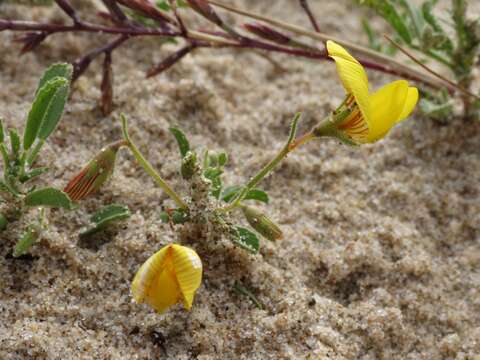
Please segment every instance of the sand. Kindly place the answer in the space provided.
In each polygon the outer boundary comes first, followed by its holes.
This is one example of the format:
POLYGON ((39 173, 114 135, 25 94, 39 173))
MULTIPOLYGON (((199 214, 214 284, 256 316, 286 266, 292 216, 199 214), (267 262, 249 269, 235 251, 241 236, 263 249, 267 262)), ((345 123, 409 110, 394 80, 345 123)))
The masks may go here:
MULTIPOLYGON (((0 237, 0 359, 446 359, 480 360, 480 200, 479 124, 457 118, 432 121, 417 114, 394 129, 384 141, 354 149, 330 140, 311 142, 293 154, 261 185, 273 199, 268 207, 262 206, 281 226, 286 237, 275 243, 263 241, 260 253, 254 257, 225 243, 208 244, 201 238, 185 240, 160 221, 159 212, 172 204, 125 150, 120 153, 114 178, 97 196, 87 199, 73 212, 51 211, 49 232, 31 249, 31 256, 18 261, 9 256, 23 223, 12 224, 0 237), (146 259, 165 244, 180 240, 197 250, 204 263, 204 278, 190 313, 177 306, 160 316, 147 306, 133 303, 128 289, 135 272, 146 259), (85 243, 77 237, 95 208, 114 202, 128 205, 134 216, 85 243), (261 309, 231 289, 235 281, 241 281, 265 307, 261 309)), ((228 184, 241 184, 275 154, 286 139, 289 122, 295 112, 303 111, 300 132, 305 131, 342 100, 343 92, 332 63, 273 56, 288 71, 280 71, 265 59, 247 52, 199 50, 159 77, 144 79, 144 71, 175 49, 174 45, 161 46, 156 39, 129 42, 115 54, 115 112, 104 118, 98 108, 100 75, 98 62, 78 81, 62 122, 43 151, 42 162, 52 169, 38 184, 62 187, 99 148, 121 137, 118 116, 123 111, 130 119, 131 135, 149 160, 180 193, 187 187, 178 174, 179 154, 167 127, 173 124, 184 129, 197 149, 227 150, 231 159, 225 179, 228 184)), ((58 35, 46 42, 37 52, 20 57, 11 33, 0 33, 0 114, 9 126, 22 129, 40 73, 52 62, 74 60, 83 50, 102 43, 103 37, 58 35)), ((364 43, 359 19, 367 14, 347 1, 313 2, 323 31, 364 43)), ((236 4, 299 24, 308 24, 296 1, 255 2, 237 0, 236 4)), ((24 7, 1 5, 0 17, 58 19, 59 13, 46 8, 27 13, 24 7)), ((372 89, 393 78, 369 72, 372 89)), ((233 216, 242 223, 241 212, 233 216)))

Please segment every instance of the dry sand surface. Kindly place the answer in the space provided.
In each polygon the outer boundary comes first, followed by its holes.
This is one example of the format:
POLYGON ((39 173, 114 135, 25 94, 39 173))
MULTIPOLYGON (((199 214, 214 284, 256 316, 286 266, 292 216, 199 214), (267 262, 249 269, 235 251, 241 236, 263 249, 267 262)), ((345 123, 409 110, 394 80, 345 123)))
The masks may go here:
MULTIPOLYGON (((264 241, 257 257, 225 244, 205 244, 205 239, 190 239, 187 244, 197 250, 204 263, 204 278, 190 313, 178 306, 159 316, 147 306, 134 304, 128 289, 138 266, 162 246, 179 239, 158 217, 162 208, 172 204, 125 151, 121 151, 114 178, 96 197, 86 200, 74 212, 52 211, 50 231, 31 250, 32 258, 14 261, 9 255, 18 235, 18 226, 12 225, 0 235, 0 359, 433 359, 480 360, 480 126, 457 119, 434 122, 417 115, 394 129, 384 141, 354 149, 331 140, 311 142, 292 155, 262 185, 272 198, 268 213, 281 224, 286 238, 275 243, 264 241), (79 241, 78 234, 96 207, 114 202, 128 205, 135 215, 89 242, 79 241), (235 279, 243 282, 265 306, 262 311, 231 289, 235 279)), ((304 112, 299 131, 304 131, 342 100, 343 92, 333 64, 274 56, 288 72, 279 71, 263 58, 247 52, 201 50, 185 58, 180 64, 156 78, 144 79, 144 70, 176 48, 171 44, 161 47, 156 39, 129 42, 114 55, 116 112, 104 118, 97 107, 100 79, 98 62, 77 83, 64 118, 44 150, 43 161, 52 167, 43 182, 61 188, 100 147, 120 137, 118 114, 123 111, 130 119, 131 135, 153 164, 180 191, 186 187, 178 175, 179 156, 168 126, 175 124, 187 131, 193 145, 201 149, 226 150, 232 155, 225 182, 232 184, 244 181, 275 154, 287 137, 289 120, 296 111, 304 112)), ((40 74, 51 62, 72 60, 105 39, 94 36, 61 35, 53 37, 35 53, 19 57, 12 33, 0 33, 0 112, 7 124, 21 130, 40 74)), ((366 14, 347 1, 317 1, 312 4, 324 31, 356 41, 364 41, 359 20, 366 14)), ((236 1, 237 5, 309 26, 296 1, 236 1)), ((34 10, 2 4, 0 17, 59 19, 60 13, 49 9, 34 10)), ((391 78, 369 72, 373 89, 391 78)), ((87 14, 90 2, 81 0, 87 14)))

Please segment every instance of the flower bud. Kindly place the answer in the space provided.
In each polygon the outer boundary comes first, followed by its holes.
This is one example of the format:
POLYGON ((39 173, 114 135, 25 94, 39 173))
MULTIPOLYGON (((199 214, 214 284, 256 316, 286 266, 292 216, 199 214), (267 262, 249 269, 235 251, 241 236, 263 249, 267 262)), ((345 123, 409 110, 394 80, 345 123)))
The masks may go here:
POLYGON ((225 26, 223 22, 212 7, 210 6, 206 0, 186 0, 186 1, 191 8, 198 13, 203 16, 210 21, 219 26, 221 27, 225 26))
POLYGON ((163 313, 167 308, 181 301, 187 310, 191 308, 196 290, 198 289, 201 283, 202 273, 202 263, 198 255, 193 249, 183 246, 175 244, 171 244, 164 247, 148 259, 140 268, 136 274, 132 283, 131 292, 134 299, 137 303, 141 303, 146 302, 159 313, 163 313))
POLYGON ((100 189, 113 173, 115 164, 116 156, 119 149, 123 144, 123 140, 109 145, 103 148, 67 185, 64 189, 64 192, 74 201, 78 201, 83 199, 94 192, 100 189))
POLYGON ((197 170, 198 167, 197 162, 197 157, 195 152, 188 152, 184 158, 182 160, 181 169, 181 173, 182 177, 186 180, 190 180, 197 170))
POLYGON ((278 225, 277 225, 263 213, 256 208, 244 205, 242 208, 245 217, 249 224, 259 233, 267 239, 272 241, 283 238, 283 234, 281 230, 278 225))

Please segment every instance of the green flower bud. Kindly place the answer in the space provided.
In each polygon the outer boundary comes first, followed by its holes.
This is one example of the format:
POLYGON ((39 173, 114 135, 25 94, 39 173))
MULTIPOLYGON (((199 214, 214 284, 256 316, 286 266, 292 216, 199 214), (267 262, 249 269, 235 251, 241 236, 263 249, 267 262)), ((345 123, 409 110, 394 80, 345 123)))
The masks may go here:
POLYGON ((263 213, 259 210, 253 207, 243 205, 242 208, 245 217, 248 222, 252 227, 254 229, 264 237, 267 239, 272 241, 280 239, 283 237, 283 233, 277 224, 276 224, 263 213))
POLYGON ((183 178, 183 179, 187 180, 191 179, 195 172, 197 168, 197 157, 195 152, 191 152, 189 151, 182 160, 181 169, 181 174, 183 178))
POLYGON ((78 201, 99 190, 111 176, 114 170, 115 162, 117 153, 120 147, 124 145, 124 141, 119 141, 103 148, 67 185, 63 191, 74 201, 78 201))

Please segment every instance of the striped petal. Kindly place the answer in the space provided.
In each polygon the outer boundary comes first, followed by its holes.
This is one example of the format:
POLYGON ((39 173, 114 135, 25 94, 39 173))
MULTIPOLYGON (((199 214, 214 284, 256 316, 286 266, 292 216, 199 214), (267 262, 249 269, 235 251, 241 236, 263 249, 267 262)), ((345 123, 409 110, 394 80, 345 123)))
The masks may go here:
POLYGON ((160 250, 150 257, 140 268, 137 272, 132 283, 131 289, 132 295, 134 299, 137 303, 143 303, 145 299, 148 295, 156 279, 159 275, 165 268, 165 260, 168 254, 170 246, 165 246, 160 250))
POLYGON ((173 251, 173 263, 177 279, 183 298, 184 305, 186 309, 190 309, 192 305, 195 292, 199 287, 202 279, 202 263, 199 257, 195 251, 187 247, 174 244, 172 245, 173 251))
POLYGON ((190 309, 194 298, 195 292, 200 285, 202 274, 202 264, 200 259, 194 250, 180 245, 172 244, 164 247, 148 259, 139 269, 133 281, 131 290, 134 300, 139 303, 145 302, 154 308, 157 312, 162 313, 169 307, 181 301, 182 301, 186 309, 190 309))
POLYGON ((329 56, 335 61, 338 73, 341 80, 346 91, 354 96, 356 102, 359 106, 364 118, 369 119, 370 117, 370 110, 371 108, 369 103, 368 88, 368 79, 365 71, 362 65, 342 47, 329 39, 327 42, 327 48, 329 56))

